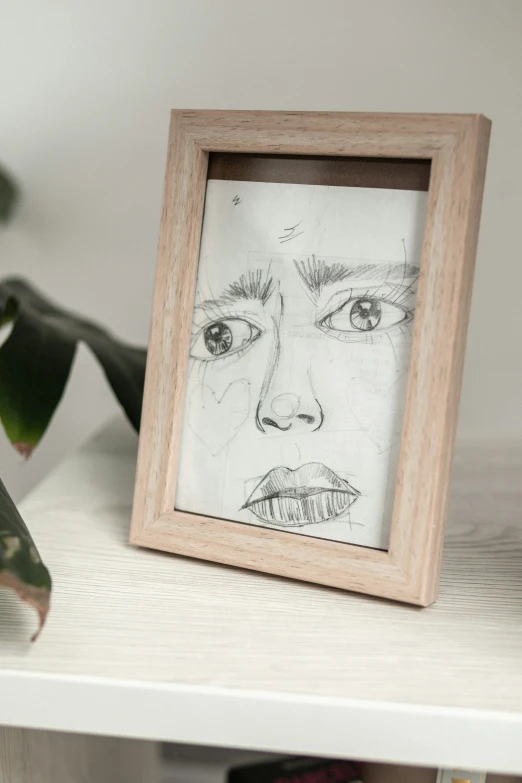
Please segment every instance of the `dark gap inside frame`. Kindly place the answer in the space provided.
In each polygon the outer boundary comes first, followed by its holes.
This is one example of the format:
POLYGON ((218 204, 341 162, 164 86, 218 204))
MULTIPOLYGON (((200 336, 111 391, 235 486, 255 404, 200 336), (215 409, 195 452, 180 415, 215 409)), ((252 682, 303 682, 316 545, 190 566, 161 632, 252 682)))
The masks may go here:
POLYGON ((428 191, 430 175, 431 161, 427 159, 384 158, 252 154, 211 152, 209 156, 208 179, 333 186, 378 188, 404 190, 428 191))

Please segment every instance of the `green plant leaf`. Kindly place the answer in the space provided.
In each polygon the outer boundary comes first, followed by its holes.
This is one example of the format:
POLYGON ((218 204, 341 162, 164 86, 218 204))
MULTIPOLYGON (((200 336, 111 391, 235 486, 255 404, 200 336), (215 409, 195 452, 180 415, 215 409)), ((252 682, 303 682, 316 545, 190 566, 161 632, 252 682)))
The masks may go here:
POLYGON ((0 222, 7 222, 10 218, 18 197, 18 190, 12 178, 8 176, 6 172, 0 168, 0 222))
POLYGON ((13 589, 19 597, 36 609, 39 619, 39 627, 32 640, 36 639, 44 623, 48 613, 50 604, 51 580, 49 572, 42 561, 26 526, 1 480, 0 481, 0 585, 13 589))
POLYGON ((135 429, 139 430, 147 350, 127 345, 96 325, 52 303, 22 279, 0 280, 0 324, 12 322, 11 332, 0 348, 0 418, 10 441, 20 454, 28 457, 43 435, 62 396, 69 376, 77 345, 80 340, 87 344, 99 362, 115 395, 135 429))

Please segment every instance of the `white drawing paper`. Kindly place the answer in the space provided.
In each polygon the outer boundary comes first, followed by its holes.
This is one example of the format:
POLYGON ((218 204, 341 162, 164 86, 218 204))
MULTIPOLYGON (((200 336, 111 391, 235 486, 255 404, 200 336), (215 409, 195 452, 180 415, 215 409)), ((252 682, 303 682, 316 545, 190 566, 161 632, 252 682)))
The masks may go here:
POLYGON ((427 193, 412 191, 212 180, 207 184, 175 509, 301 534, 387 549, 406 386, 427 193))

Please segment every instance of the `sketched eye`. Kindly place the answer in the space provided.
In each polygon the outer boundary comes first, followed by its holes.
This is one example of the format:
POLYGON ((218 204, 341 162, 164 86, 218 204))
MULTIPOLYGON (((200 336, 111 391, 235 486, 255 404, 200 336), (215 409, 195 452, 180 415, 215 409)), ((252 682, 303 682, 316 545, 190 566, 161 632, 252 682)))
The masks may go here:
POLYGON ((240 318, 230 318, 210 323, 200 331, 193 345, 190 353, 191 357, 203 360, 214 360, 226 355, 231 355, 247 347, 261 336, 261 329, 250 322, 240 318))
POLYGON ((319 326, 326 330, 340 333, 380 331, 385 331, 402 322, 410 319, 410 314, 403 308, 385 300, 367 296, 347 300, 341 307, 321 320, 319 326))

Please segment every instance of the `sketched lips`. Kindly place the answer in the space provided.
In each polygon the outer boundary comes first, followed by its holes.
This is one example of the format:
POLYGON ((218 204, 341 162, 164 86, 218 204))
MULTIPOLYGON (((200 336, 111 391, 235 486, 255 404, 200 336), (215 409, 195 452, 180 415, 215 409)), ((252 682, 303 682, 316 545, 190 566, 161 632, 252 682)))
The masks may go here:
POLYGON ((286 526, 298 526, 325 521, 340 516, 361 494, 322 463, 308 463, 294 470, 284 467, 279 467, 272 470, 260 481, 243 507, 249 509, 260 519, 266 522, 286 526))

